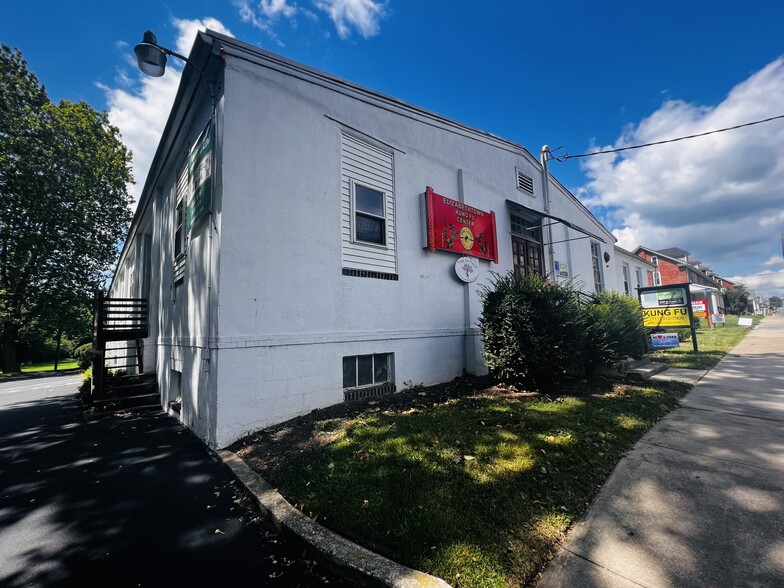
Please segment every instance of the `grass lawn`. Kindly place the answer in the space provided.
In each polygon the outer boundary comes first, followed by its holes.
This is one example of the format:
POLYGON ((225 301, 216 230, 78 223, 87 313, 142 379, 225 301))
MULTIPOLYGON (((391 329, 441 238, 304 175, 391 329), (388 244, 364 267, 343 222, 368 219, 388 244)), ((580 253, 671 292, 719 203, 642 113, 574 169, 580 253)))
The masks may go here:
MULTIPOLYGON (((43 362, 21 365, 21 373, 24 374, 31 373, 48 372, 54 370, 54 361, 49 361, 43 362)), ((78 362, 73 359, 67 358, 59 361, 58 366, 58 371, 74 369, 78 368, 78 362)), ((4 374, 0 371, 0 376, 5 375, 16 375, 14 374, 4 374)))
POLYGON ((413 389, 378 399, 345 403, 318 411, 247 437, 232 448, 297 507, 337 532, 396 561, 444 578, 454 586, 521 586, 531 581, 551 556, 572 521, 583 512, 620 458, 651 425, 674 407, 690 387, 681 383, 657 383, 638 386, 605 382, 574 396, 553 397, 496 389, 486 380, 466 378, 440 386, 413 389))
MULTIPOLYGON (((668 363, 671 367, 693 369, 709 369, 716 365, 726 354, 732 348, 741 341, 749 331, 749 327, 738 327, 738 316, 727 315, 725 326, 718 325, 713 329, 707 329, 704 321, 701 321, 703 327, 697 330, 698 354, 694 354, 691 339, 680 343, 682 347, 656 351, 651 354, 652 360, 668 363)), ((754 325, 758 324, 762 317, 753 316, 754 325)))

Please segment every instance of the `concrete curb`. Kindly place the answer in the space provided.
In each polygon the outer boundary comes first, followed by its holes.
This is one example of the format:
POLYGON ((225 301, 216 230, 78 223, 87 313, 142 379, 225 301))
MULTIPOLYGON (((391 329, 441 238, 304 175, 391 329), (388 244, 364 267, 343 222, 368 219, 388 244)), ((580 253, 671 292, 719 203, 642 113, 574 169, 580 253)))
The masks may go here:
POLYGON ((452 588, 444 580, 399 564, 370 551, 321 526, 295 508, 233 452, 223 450, 218 452, 218 456, 233 472, 238 479, 254 497, 260 509, 268 516, 279 530, 290 532, 314 548, 339 572, 345 575, 347 579, 363 586, 386 586, 398 588, 452 588))

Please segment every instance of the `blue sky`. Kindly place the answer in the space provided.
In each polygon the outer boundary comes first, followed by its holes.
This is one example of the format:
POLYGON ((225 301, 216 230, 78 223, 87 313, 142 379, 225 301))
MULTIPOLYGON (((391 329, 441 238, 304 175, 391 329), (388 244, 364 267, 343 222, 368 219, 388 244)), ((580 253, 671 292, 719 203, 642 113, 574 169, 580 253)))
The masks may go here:
MULTIPOLYGON (((178 81, 176 63, 162 80, 143 79, 134 67, 132 49, 147 28, 154 30, 161 44, 187 52, 197 28, 206 25, 301 62, 520 143, 536 155, 543 144, 568 147, 569 154, 583 153, 595 147, 622 146, 694 133, 784 114, 784 3, 779 1, 607 2, 562 1, 549 3, 451 0, 232 0, 148 2, 135 3, 18 1, 5 6, 0 26, 0 41, 19 48, 54 99, 84 100, 108 112, 135 154, 135 173, 140 187, 178 81)), ((740 131, 627 153, 624 157, 602 156, 551 164, 551 171, 617 233, 621 246, 683 247, 727 277, 739 278, 762 295, 784 294, 784 267, 780 236, 784 229, 784 124, 783 120, 740 131)))

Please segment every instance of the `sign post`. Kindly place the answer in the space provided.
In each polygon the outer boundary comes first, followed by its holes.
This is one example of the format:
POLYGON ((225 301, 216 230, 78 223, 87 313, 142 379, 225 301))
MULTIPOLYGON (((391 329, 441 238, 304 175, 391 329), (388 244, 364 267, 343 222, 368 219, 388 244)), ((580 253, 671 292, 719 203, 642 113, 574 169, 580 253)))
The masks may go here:
POLYGON ((644 326, 649 328, 666 327, 690 327, 694 352, 698 353, 698 347, 689 283, 662 286, 644 287, 638 289, 638 295, 643 311, 644 326))

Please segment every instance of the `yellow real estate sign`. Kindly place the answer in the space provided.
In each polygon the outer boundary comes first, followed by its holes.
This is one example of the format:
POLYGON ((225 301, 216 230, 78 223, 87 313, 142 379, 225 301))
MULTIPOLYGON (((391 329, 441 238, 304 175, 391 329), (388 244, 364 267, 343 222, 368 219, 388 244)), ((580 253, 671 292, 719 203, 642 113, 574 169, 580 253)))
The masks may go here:
POLYGON ((688 307, 672 307, 668 308, 643 308, 644 327, 675 327, 679 326, 690 327, 690 321, 688 307))

